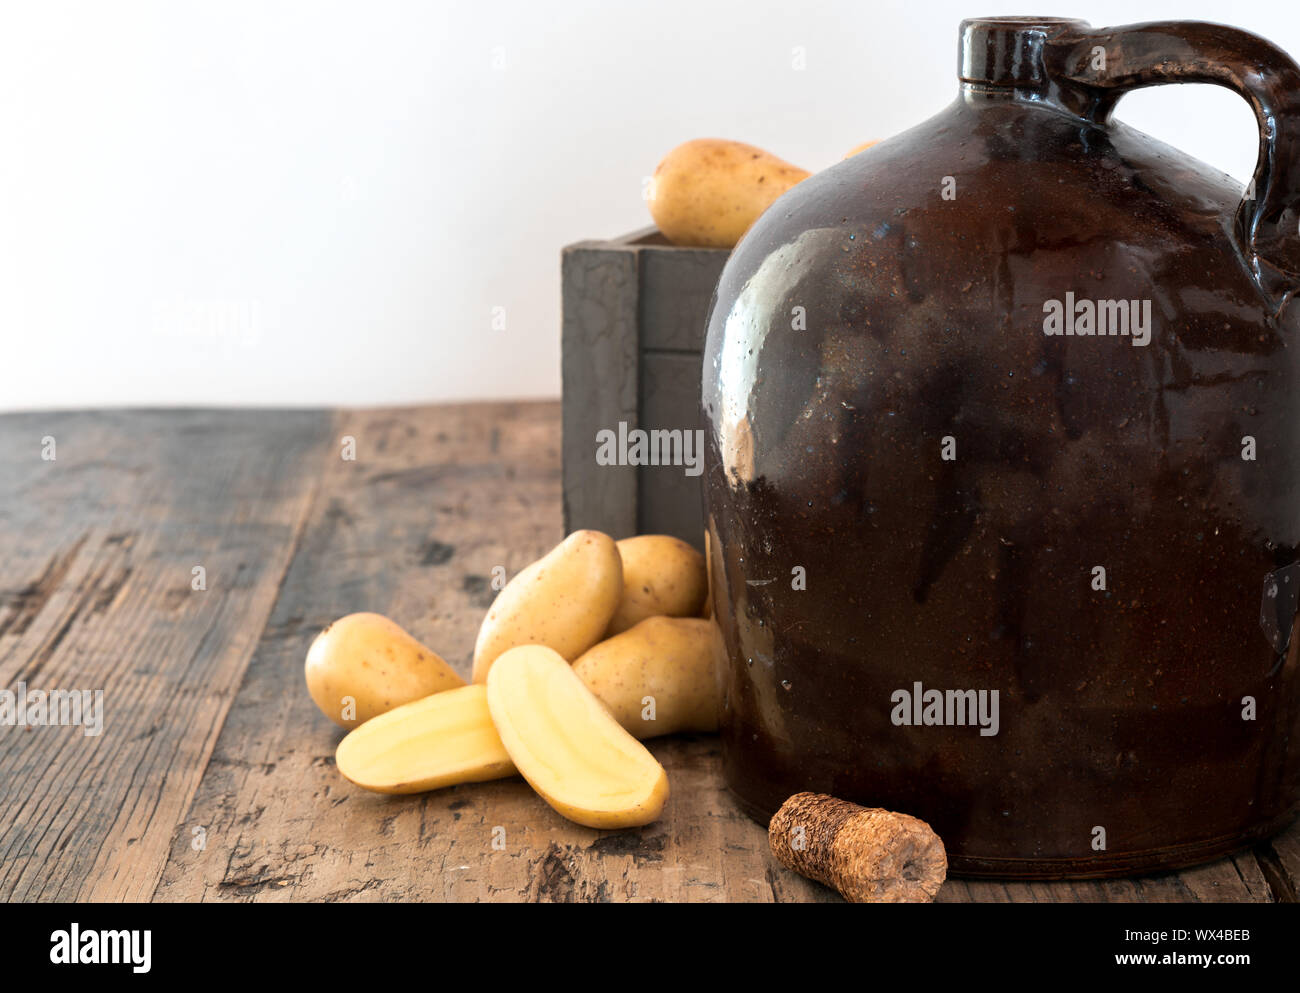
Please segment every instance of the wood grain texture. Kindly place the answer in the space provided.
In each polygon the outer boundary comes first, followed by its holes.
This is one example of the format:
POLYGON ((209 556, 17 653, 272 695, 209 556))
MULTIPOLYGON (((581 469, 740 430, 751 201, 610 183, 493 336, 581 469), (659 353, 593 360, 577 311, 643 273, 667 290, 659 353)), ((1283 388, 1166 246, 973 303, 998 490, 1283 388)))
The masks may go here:
POLYGON ((701 477, 654 467, 599 466, 594 459, 596 431, 626 422, 628 429, 665 430, 702 427, 699 411, 700 379, 707 319, 714 288, 730 253, 726 250, 671 246, 655 228, 649 228, 614 240, 581 242, 564 249, 562 265, 563 315, 564 520, 568 531, 589 526, 622 538, 635 533, 669 533, 702 549, 701 477))
POLYGON ((93 415, 37 414, 4 417, 0 446, 0 688, 25 682, 29 689, 103 690, 104 727, 97 737, 74 727, 0 728, 0 900, 148 899, 156 886, 178 821, 186 811, 292 554, 312 491, 328 416, 311 412, 293 414, 140 412, 93 415), (192 568, 205 568, 207 590, 192 590, 192 568), (54 460, 42 460, 43 438, 54 438, 54 460))
POLYGON ((167 900, 686 900, 826 898, 832 895, 797 877, 776 878, 762 829, 739 816, 720 789, 716 739, 705 736, 649 744, 668 769, 673 789, 664 820, 630 832, 599 832, 564 821, 518 779, 459 787, 422 796, 386 797, 368 793, 341 779, 332 756, 342 733, 317 712, 303 687, 302 662, 314 634, 337 615, 364 609, 389 614, 468 676, 475 634, 492 596, 491 570, 502 565, 511 576, 559 542, 557 407, 521 405, 349 415, 336 430, 358 439, 358 462, 329 468, 280 598, 183 829, 178 832, 157 898, 167 900), (205 829, 206 850, 194 850, 193 828, 205 829))
POLYGON ((581 243, 565 248, 562 257, 562 385, 565 397, 562 428, 563 518, 569 530, 592 528, 622 539, 636 533, 639 493, 636 467, 628 465, 599 465, 596 460, 597 433, 603 430, 618 432, 621 422, 631 431, 639 426, 639 341, 638 322, 639 258, 637 249, 626 246, 610 251, 605 243, 581 243))
MULTIPOLYGON (((700 407, 701 356, 697 354, 646 352, 641 359, 641 415, 643 424, 658 430, 682 431, 684 440, 689 436, 693 458, 703 460, 704 425, 700 407)), ((702 552, 704 527, 702 474, 689 475, 684 465, 648 465, 637 468, 640 497, 638 509, 638 533, 670 534, 686 541, 702 552)))
POLYGON ((709 308, 717 283, 731 251, 719 249, 647 246, 640 250, 642 291, 640 295, 639 318, 641 349, 687 352, 702 356, 707 328, 709 308))
POLYGON ((1296 820, 1291 826, 1274 837, 1254 847, 1253 852, 1275 900, 1293 903, 1300 902, 1300 820, 1296 820))
POLYGON ((1271 902, 1273 897, 1257 859, 1248 851, 1216 862, 1182 871, 1123 879, 1034 882, 1002 882, 983 880, 948 880, 935 902, 1026 902, 1073 903, 1096 902, 1147 903, 1203 902, 1208 903, 1243 902, 1271 902))
MULTIPOLYGON (((470 405, 336 414, 187 413, 0 416, 0 683, 106 689, 106 729, 96 740, 72 728, 0 729, 0 898, 10 899, 586 901, 839 901, 837 894, 783 869, 768 852, 766 831, 740 814, 723 788, 717 738, 695 735, 647 743, 669 771, 672 794, 663 820, 633 832, 599 832, 566 822, 518 780, 469 785, 420 796, 388 797, 366 793, 339 777, 332 756, 342 733, 316 711, 304 687, 302 661, 315 632, 339 615, 365 609, 388 613, 468 675, 476 629, 491 598, 494 567, 514 574, 561 539, 558 404, 470 405), (200 561, 208 568, 208 591, 190 591, 190 567, 200 561), (43 435, 58 437, 58 462, 39 462, 43 435), (340 457, 343 436, 356 440, 356 461, 340 457)), ((1294 900, 1300 871, 1300 824, 1270 841, 1205 867, 1135 879, 1041 883, 950 880, 939 893, 940 902, 1134 902, 1294 900)))

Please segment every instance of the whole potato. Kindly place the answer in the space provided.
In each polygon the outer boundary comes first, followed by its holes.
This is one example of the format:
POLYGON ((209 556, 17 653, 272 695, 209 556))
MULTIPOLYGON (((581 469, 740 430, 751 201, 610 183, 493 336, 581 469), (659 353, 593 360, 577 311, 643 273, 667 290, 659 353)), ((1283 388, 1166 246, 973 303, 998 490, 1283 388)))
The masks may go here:
POLYGON ((708 593, 704 557, 687 543, 669 535, 644 535, 617 541, 622 564, 623 591, 621 598, 604 637, 622 633, 648 617, 659 615, 685 617, 699 614, 708 593))
POLYGON ((608 535, 589 529, 573 533, 541 559, 527 567, 506 585, 492 604, 480 628, 474 652, 473 682, 483 683, 494 660, 509 648, 530 644, 545 645, 570 661, 600 640, 622 596, 622 564, 617 545, 608 535))
POLYGON ((657 227, 672 244, 706 247, 732 248, 758 217, 782 194, 811 174, 759 148, 739 142, 708 138, 689 141, 672 150, 659 164, 653 176, 649 208, 657 227))
POLYGON ((313 642, 306 656, 305 673, 309 693, 319 709, 339 726, 350 729, 399 706, 467 683, 436 653, 424 646, 396 623, 379 614, 362 612, 345 616, 326 627, 313 642))
POLYGON ((574 662, 574 671, 626 730, 639 740, 684 731, 716 731, 718 702, 712 639, 712 622, 698 618, 673 618, 658 616, 646 619, 629 630, 605 640, 588 650, 574 662))

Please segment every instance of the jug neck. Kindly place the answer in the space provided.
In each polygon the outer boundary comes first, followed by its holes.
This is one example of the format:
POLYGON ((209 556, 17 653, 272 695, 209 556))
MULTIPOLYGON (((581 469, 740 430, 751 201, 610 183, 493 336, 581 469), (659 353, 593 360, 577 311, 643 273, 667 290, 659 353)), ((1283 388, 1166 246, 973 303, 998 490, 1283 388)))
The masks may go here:
POLYGON ((1237 207, 1231 231, 1242 259, 1277 315, 1300 291, 1300 99, 1300 66, 1280 49, 1256 35, 1217 24, 1187 21, 1158 21, 1094 30, 1084 21, 1054 18, 995 17, 966 20, 961 24, 959 72, 966 104, 981 107, 1011 102, 1048 107, 1071 116, 1089 126, 1106 124, 1118 100, 1128 93, 1148 86, 1192 82, 1222 85, 1242 96, 1253 109, 1259 129, 1260 149, 1252 181, 1237 207))
POLYGON ((961 24, 958 67, 962 100, 975 107, 1011 100, 1044 106, 1090 122, 1102 121, 1109 108, 1100 106, 1095 93, 1065 83, 1047 71, 1044 54, 1049 40, 1088 31, 1088 22, 1076 19, 1043 17, 990 17, 964 20, 961 24))

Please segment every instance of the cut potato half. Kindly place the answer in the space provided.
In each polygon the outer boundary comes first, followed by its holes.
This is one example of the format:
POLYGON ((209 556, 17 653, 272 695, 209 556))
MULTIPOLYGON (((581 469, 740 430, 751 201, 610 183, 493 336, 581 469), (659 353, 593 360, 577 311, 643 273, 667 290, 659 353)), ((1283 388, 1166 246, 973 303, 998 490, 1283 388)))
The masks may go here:
POLYGON ((624 729, 579 678, 569 663, 555 651, 538 644, 511 648, 496 659, 487 677, 487 701, 493 722, 516 768, 544 800, 567 819, 594 828, 623 828, 651 823, 661 815, 669 793, 667 773, 650 752, 624 729))
POLYGON ((381 793, 404 794, 421 792, 463 783, 487 781, 513 775, 516 770, 497 733, 490 716, 484 686, 473 684, 427 696, 373 718, 349 733, 338 745, 335 759, 340 772, 358 786, 381 793))

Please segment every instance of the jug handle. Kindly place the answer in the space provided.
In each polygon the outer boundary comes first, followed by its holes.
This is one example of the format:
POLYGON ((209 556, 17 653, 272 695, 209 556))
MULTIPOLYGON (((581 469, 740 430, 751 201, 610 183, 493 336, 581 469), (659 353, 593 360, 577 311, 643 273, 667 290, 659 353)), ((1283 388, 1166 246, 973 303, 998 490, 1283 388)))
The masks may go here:
POLYGON ((1104 124, 1123 93, 1150 85, 1197 82, 1221 85, 1238 92, 1251 106, 1259 125, 1260 147, 1253 179, 1237 209, 1234 235, 1255 280, 1279 312, 1300 285, 1300 67, 1281 49, 1251 32, 1206 22, 1163 21, 1108 28, 1071 30, 1046 41, 1044 56, 1046 73, 1074 89, 1082 89, 1092 96, 1091 118, 1104 124), (1104 63, 1097 55, 1104 50, 1104 63))

